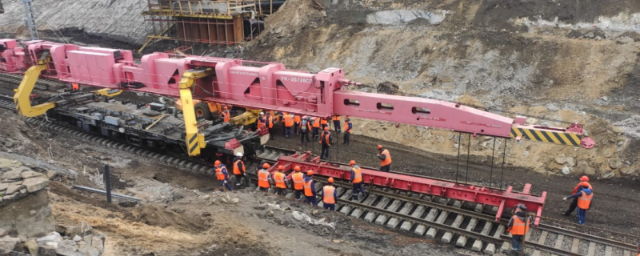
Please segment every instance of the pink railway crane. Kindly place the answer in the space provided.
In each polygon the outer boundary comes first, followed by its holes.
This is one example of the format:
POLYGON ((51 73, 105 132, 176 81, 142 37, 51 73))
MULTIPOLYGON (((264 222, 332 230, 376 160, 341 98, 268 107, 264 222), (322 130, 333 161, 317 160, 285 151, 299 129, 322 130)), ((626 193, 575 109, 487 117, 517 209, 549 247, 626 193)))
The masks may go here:
MULTIPOLYGON (((181 97, 179 83, 184 74, 194 71, 206 71, 206 75, 198 76, 192 91, 193 99, 258 109, 265 109, 326 118, 336 115, 340 115, 439 128, 472 135, 482 135, 500 138, 522 138, 589 148, 594 146, 593 140, 582 136, 582 126, 574 124, 568 128, 538 127, 524 124, 524 116, 514 119, 455 103, 422 98, 389 95, 345 90, 349 86, 358 86, 358 83, 346 79, 343 70, 339 68, 327 68, 317 73, 289 70, 281 63, 264 63, 236 59, 195 56, 173 57, 166 53, 157 52, 142 56, 139 62, 134 61, 132 51, 64 44, 37 40, 24 42, 27 48, 19 47, 16 39, 0 39, 0 71, 19 73, 36 64, 45 52, 52 58, 42 76, 70 83, 78 83, 103 88, 128 90, 157 94, 177 98, 181 97)), ((480 203, 509 207, 524 202, 532 211, 541 213, 546 192, 540 198, 529 194, 531 184, 526 184, 524 192, 513 194, 510 187, 505 191, 463 184, 418 178, 400 174, 384 174, 364 170, 365 178, 372 184, 404 188, 410 191, 433 193, 438 190, 444 196, 480 203)), ((316 161, 315 171, 324 168, 321 174, 341 178, 349 178, 345 174, 316 161)), ((290 163, 299 161, 287 156, 281 160, 290 163)))

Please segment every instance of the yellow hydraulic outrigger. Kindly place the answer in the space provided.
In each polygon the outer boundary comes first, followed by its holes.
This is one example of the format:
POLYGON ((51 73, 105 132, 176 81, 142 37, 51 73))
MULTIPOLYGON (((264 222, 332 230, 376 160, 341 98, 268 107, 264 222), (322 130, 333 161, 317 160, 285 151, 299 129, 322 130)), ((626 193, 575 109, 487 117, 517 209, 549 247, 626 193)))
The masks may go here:
POLYGON ((41 72, 47 68, 47 64, 51 59, 49 52, 44 52, 36 65, 29 68, 26 72, 14 96, 14 103, 19 114, 28 117, 33 117, 42 115, 46 113, 46 111, 55 107, 55 102, 50 102, 45 103, 31 107, 30 96, 32 91, 39 77, 41 72))
POLYGON ((183 115, 185 123, 187 148, 188 154, 190 156, 196 156, 200 154, 200 149, 205 148, 206 144, 204 139, 204 135, 198 132, 198 122, 195 113, 193 100, 191 90, 197 79, 206 77, 213 74, 215 72, 211 67, 204 70, 188 70, 184 72, 179 83, 179 89, 183 115))

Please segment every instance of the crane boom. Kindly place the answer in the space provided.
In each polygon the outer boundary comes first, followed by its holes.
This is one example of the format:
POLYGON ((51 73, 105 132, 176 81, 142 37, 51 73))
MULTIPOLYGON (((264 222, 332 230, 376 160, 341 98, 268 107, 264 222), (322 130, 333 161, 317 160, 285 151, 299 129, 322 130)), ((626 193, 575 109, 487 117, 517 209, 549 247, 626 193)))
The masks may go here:
MULTIPOLYGON (((24 52, 26 62, 37 60, 46 51, 50 52, 52 61, 49 70, 43 76, 71 83, 79 83, 104 88, 129 90, 163 95, 181 99, 184 105, 186 98, 257 109, 264 109, 326 118, 336 115, 343 115, 444 129, 472 134, 506 138, 527 139, 553 143, 588 147, 593 146, 592 140, 583 137, 581 125, 573 125, 568 128, 543 127, 526 125, 523 117, 511 118, 455 103, 430 99, 370 93, 346 90, 348 86, 360 85, 345 78, 341 68, 328 68, 316 73, 289 70, 279 63, 264 63, 234 59, 187 55, 182 58, 170 58, 168 54, 158 52, 144 55, 138 64, 134 63, 132 51, 62 44, 44 41, 26 41, 27 52, 6 39, 0 42, 9 42, 4 54, 24 52), (201 75, 197 75, 191 70, 207 70, 201 75)), ((27 65, 20 55, 5 56, 16 65, 27 65)))

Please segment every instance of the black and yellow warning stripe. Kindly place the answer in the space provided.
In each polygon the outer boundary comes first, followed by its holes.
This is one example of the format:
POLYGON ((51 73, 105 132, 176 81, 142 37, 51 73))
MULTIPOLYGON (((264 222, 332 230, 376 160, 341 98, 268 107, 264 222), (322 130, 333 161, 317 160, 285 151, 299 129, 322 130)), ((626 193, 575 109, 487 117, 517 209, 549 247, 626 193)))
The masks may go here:
POLYGON ((514 138, 520 137, 529 140, 533 141, 548 142, 563 145, 580 146, 581 142, 582 136, 577 134, 571 133, 562 132, 554 131, 545 131, 541 130, 512 127, 511 130, 511 137, 514 138))

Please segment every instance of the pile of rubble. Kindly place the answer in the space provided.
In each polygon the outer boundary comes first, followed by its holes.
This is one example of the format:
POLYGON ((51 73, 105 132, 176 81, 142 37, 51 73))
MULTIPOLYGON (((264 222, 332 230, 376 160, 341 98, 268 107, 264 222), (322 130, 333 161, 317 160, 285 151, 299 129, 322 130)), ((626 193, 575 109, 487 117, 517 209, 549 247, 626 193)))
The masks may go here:
POLYGON ((100 256, 104 251, 105 237, 100 234, 94 233, 92 227, 84 221, 80 226, 62 227, 61 225, 55 228, 63 233, 61 234, 56 231, 52 232, 45 236, 38 238, 32 238, 24 242, 24 239, 8 236, 5 231, 0 229, 0 255, 24 255, 47 256, 54 256, 58 255, 69 256, 100 256))
POLYGON ((48 185, 49 179, 46 175, 32 170, 23 166, 16 167, 4 172, 0 176, 0 207, 27 196, 31 193, 35 193, 44 188, 48 185))

